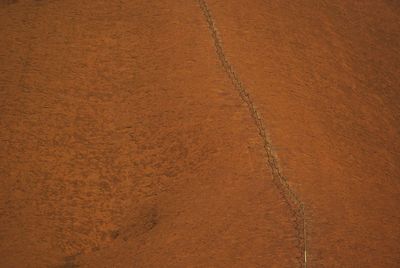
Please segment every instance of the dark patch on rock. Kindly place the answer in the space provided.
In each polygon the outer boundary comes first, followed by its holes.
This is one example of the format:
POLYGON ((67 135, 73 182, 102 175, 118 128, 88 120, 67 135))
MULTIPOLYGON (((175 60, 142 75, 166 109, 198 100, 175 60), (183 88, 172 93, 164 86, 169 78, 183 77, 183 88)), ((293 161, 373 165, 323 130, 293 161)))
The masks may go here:
POLYGON ((81 254, 79 253, 76 254, 64 257, 63 261, 65 262, 61 265, 57 267, 59 268, 75 268, 80 266, 76 263, 76 258, 81 254))
POLYGON ((126 241, 130 239, 132 237, 136 237, 144 234, 150 231, 155 228, 155 227, 159 222, 159 213, 157 208, 153 206, 145 206, 136 214, 134 218, 131 219, 134 223, 127 227, 123 239, 126 241))
POLYGON ((0 0, 0 6, 6 6, 18 3, 18 0, 0 0))
POLYGON ((110 235, 113 240, 114 240, 119 237, 120 233, 119 230, 115 230, 111 231, 110 235))

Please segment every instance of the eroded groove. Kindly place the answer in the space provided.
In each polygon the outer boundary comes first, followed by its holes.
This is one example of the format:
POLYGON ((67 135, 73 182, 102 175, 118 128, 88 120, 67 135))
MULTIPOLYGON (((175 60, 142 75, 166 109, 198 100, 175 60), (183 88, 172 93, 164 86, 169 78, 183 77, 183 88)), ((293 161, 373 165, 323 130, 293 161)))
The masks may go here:
POLYGON ((204 0, 197 0, 204 15, 211 33, 217 55, 224 69, 236 90, 238 91, 240 96, 247 106, 258 130, 259 134, 262 139, 264 148, 267 158, 267 164, 271 170, 273 179, 282 196, 290 208, 296 219, 296 228, 300 245, 301 254, 303 258, 299 261, 302 267, 307 267, 307 238, 305 214, 305 209, 303 203, 295 192, 290 187, 279 166, 277 157, 272 148, 272 145, 270 139, 267 134, 262 118, 256 108, 247 90, 235 72, 232 66, 227 59, 223 50, 222 43, 217 31, 213 17, 207 4, 204 0))

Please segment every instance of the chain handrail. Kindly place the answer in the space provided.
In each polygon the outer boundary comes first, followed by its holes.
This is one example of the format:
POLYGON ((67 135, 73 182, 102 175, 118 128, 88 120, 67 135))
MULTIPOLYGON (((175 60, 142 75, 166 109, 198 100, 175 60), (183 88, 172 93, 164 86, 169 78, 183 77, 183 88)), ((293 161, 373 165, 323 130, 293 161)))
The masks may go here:
POLYGON ((299 240, 301 241, 303 258, 301 266, 305 268, 307 267, 307 236, 305 214, 305 208, 303 203, 298 196, 289 185, 278 164, 278 159, 272 148, 272 144, 267 134, 262 118, 250 96, 249 92, 246 89, 226 57, 223 49, 221 40, 218 33, 215 23, 210 10, 205 0, 197 0, 205 17, 212 36, 217 55, 225 71, 229 77, 233 85, 248 108, 251 116, 254 120, 256 126, 264 144, 263 146, 267 156, 267 163, 271 171, 273 179, 277 187, 280 191, 287 204, 288 204, 295 216, 297 224, 296 228, 298 233, 299 240))

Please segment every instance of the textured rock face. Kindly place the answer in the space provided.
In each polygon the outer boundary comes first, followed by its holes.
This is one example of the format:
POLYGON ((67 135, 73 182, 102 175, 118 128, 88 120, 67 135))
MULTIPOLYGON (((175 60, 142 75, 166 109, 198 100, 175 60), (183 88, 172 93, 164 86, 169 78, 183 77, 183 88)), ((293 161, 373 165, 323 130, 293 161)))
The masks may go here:
POLYGON ((397 74, 399 67, 399 5, 392 1, 360 2, 338 1, 257 1, 245 6, 238 2, 226 5, 221 1, 210 1, 209 5, 219 26, 220 34, 227 56, 255 101, 269 129, 274 146, 282 149, 278 153, 284 173, 305 204, 308 223, 308 257, 310 267, 396 267, 399 262, 399 229, 400 219, 397 212, 399 204, 400 145, 399 140, 399 92, 400 80, 397 74))
MULTIPOLYGON (((240 97, 218 56, 208 23, 197 1, 0 1, 0 196, 0 267, 299 267, 303 265, 303 245, 298 218, 274 179, 262 139, 246 104, 240 97)), ((347 1, 228 1, 209 0, 208 4, 226 56, 257 107, 272 142, 272 149, 279 159, 279 167, 291 187, 304 205, 307 236, 308 267, 395 267, 400 261, 399 203, 400 151, 399 41, 399 6, 393 1, 374 3, 351 3, 347 1)))

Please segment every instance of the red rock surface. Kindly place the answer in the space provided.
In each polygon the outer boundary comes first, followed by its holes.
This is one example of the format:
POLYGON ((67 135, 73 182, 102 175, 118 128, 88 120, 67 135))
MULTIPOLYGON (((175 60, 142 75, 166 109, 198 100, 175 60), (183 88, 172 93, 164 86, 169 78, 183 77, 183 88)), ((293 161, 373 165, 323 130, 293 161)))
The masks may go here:
MULTIPOLYGON (((261 138, 246 105, 239 96, 217 56, 212 35, 198 1, 88 1, 21 1, 2 0, 0 4, 0 213, 0 267, 299 267, 303 265, 303 238, 299 236, 297 219, 272 177, 261 138)), ((394 1, 224 1, 208 0, 209 6, 226 56, 260 112, 279 160, 280 167, 290 186, 305 206, 307 233, 307 267, 397 267, 400 260, 400 141, 400 80, 398 74, 400 62, 400 6, 394 1)))

